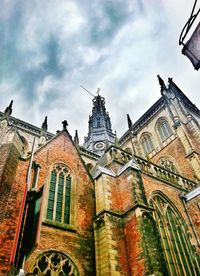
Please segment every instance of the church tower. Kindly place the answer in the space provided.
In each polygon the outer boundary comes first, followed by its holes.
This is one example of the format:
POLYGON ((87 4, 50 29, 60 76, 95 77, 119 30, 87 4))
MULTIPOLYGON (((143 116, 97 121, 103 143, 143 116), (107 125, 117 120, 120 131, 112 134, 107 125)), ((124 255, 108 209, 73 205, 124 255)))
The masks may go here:
POLYGON ((85 138, 84 144, 84 148, 97 154, 102 155, 106 147, 110 145, 115 143, 115 138, 116 136, 112 131, 111 121, 108 112, 106 112, 105 103, 105 98, 99 95, 98 91, 97 93, 97 97, 96 95, 93 100, 93 105, 92 114, 89 118, 89 123, 88 121, 89 127, 88 134, 85 138))

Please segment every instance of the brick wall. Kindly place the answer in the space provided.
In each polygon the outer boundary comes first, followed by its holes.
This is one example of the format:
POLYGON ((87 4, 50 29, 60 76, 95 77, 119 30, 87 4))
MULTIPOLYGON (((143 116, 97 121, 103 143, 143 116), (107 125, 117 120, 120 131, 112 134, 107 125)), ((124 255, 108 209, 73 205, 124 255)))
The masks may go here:
POLYGON ((14 182, 15 173, 17 168, 19 154, 17 150, 13 144, 9 144, 7 145, 3 145, 0 149, 0 165, 1 163, 0 172, 0 275, 6 275, 10 268, 9 262, 15 234, 17 222, 19 214, 19 210, 24 187, 22 182, 14 182))
MULTIPOLYGON (((34 159, 36 163, 40 164, 41 168, 38 181, 38 187, 44 184, 47 186, 46 193, 44 196, 44 205, 43 216, 44 214, 43 222, 45 218, 46 209, 48 197, 47 199, 51 170, 54 164, 59 163, 65 163, 73 174, 73 178, 72 185, 75 185, 74 190, 75 190, 74 199, 74 206, 72 207, 74 211, 73 230, 56 227, 43 223, 42 227, 40 240, 37 248, 26 261, 25 271, 31 272, 32 267, 35 263, 37 257, 44 252, 52 249, 55 250, 60 251, 71 257, 82 275, 94 275, 95 268, 94 261, 93 229, 94 205, 94 190, 93 183, 88 175, 79 155, 76 149, 67 134, 63 133, 57 136, 35 153, 34 159)), ((21 163, 18 169, 18 176, 25 171, 24 164, 21 163)), ((26 167, 28 166, 28 162, 26 162, 26 167)))
POLYGON ((174 158, 178 166, 179 172, 179 173, 187 178, 192 179, 190 180, 195 180, 195 174, 189 163, 186 158, 186 154, 184 149, 179 139, 177 138, 174 140, 160 151, 151 159, 152 162, 157 163, 160 158, 170 156, 174 158))
MULTIPOLYGON (((188 204, 186 204, 190 215, 194 226, 200 242, 200 196, 198 196, 188 202, 186 203, 188 204)), ((198 248, 198 251, 200 255, 200 248, 198 248)))

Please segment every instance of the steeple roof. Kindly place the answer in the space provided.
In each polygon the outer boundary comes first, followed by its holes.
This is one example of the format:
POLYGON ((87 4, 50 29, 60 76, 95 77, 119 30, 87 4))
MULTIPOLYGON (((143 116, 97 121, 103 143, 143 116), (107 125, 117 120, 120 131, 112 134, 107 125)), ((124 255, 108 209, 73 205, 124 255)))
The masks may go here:
POLYGON ((112 131, 111 123, 110 119, 109 114, 110 113, 106 112, 105 103, 105 98, 101 96, 99 94, 93 98, 93 105, 92 114, 89 118, 89 130, 91 129, 100 128, 102 127, 108 129, 106 130, 112 131))
POLYGON ((88 124, 89 126, 88 135, 85 139, 84 145, 83 146, 88 150, 90 150, 95 153, 100 154, 105 150, 105 147, 111 145, 109 144, 114 144, 115 139, 115 135, 112 131, 112 127, 110 118, 105 106, 105 98, 100 95, 99 93, 99 89, 98 88, 97 94, 98 95, 93 98, 93 102, 92 115, 89 116, 89 120, 88 124))

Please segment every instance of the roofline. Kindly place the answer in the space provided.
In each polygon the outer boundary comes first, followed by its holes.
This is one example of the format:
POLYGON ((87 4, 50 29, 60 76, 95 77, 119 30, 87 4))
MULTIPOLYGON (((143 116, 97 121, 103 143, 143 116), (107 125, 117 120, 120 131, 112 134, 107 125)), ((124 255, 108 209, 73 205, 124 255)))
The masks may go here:
POLYGON ((100 157, 98 154, 92 152, 87 149, 86 150, 83 146, 79 145, 79 151, 81 155, 85 155, 87 157, 92 158, 97 161, 100 157))
MULTIPOLYGON (((11 125, 19 127, 17 128, 23 130, 24 130, 28 132, 37 136, 40 136, 42 129, 43 128, 40 128, 24 121, 12 116, 10 116, 10 121, 11 125)), ((51 138, 56 135, 50 132, 47 132, 47 136, 49 140, 51 138)), ((4 113, 0 111, 0 117, 2 117, 4 113)))
MULTIPOLYGON (((131 126, 131 130, 133 130, 133 132, 137 132, 137 130, 153 117, 154 114, 164 106, 165 100, 164 96, 161 96, 144 114, 131 126)), ((129 130, 127 130, 119 140, 120 145, 124 139, 129 135, 129 130)))
POLYGON ((181 99, 186 108, 187 108, 191 111, 195 113, 196 115, 200 116, 200 111, 198 107, 190 100, 178 86, 172 81, 169 86, 168 89, 170 88, 170 85, 175 87, 176 90, 174 91, 178 98, 181 99))

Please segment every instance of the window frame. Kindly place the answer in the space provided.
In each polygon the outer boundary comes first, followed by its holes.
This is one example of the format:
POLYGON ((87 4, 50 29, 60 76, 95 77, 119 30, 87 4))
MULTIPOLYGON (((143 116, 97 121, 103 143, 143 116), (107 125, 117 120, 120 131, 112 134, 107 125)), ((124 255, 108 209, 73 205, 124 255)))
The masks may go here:
MULTIPOLYGON (((75 227, 75 216, 76 218, 75 209, 75 196, 76 187, 75 182, 76 184, 76 179, 73 172, 72 171, 66 164, 62 163, 55 163, 51 168, 49 175, 47 187, 47 194, 45 202, 45 207, 44 218, 43 220, 45 224, 49 224, 55 226, 67 228, 70 227, 74 228, 71 230, 75 230, 74 225, 75 227), (62 202, 62 210, 61 221, 56 220, 56 215, 57 201, 58 184, 58 180, 59 174, 57 174, 56 184, 54 196, 53 210, 53 214, 52 218, 49 218, 48 215, 49 200, 50 192, 51 178, 53 170, 58 166, 62 166, 60 167, 67 169, 68 171, 65 178, 67 179, 67 176, 70 176, 71 180, 71 184, 70 195, 68 193, 68 197, 70 197, 69 208, 69 217, 68 221, 64 221, 65 209, 64 204, 65 206, 65 198, 62 202)), ((63 189, 63 191, 66 187, 66 180, 63 189)), ((65 194, 66 193, 63 193, 63 199, 65 194)))
POLYGON ((170 199, 161 192, 157 190, 152 196, 149 201, 151 207, 155 210, 153 214, 155 220, 159 231, 162 246, 169 274, 172 275, 178 274, 179 275, 196 275, 191 273, 197 270, 198 265, 198 261, 190 241, 190 237, 189 230, 184 220, 181 215, 177 209, 170 200, 170 199))
POLYGON ((180 174, 180 170, 177 164, 177 161, 176 163, 174 159, 173 161, 171 155, 170 157, 166 156, 162 156, 157 162, 157 165, 171 172, 171 173, 180 174))
POLYGON ((162 118, 158 120, 157 124, 157 128, 159 135, 161 141, 164 142, 170 137, 173 135, 173 132, 171 128, 167 119, 163 118, 162 118))
POLYGON ((37 257, 31 269, 32 273, 31 275, 36 273, 40 275, 44 273, 46 274, 44 275, 49 275, 49 271, 59 272, 63 272, 63 276, 67 272, 63 270, 65 265, 66 264, 67 264, 67 268, 70 268, 70 276, 72 272, 72 275, 78 276, 80 275, 78 267, 75 263, 68 255, 63 252, 55 250, 48 250, 50 251, 45 251, 37 256, 37 257), (45 267, 43 266, 42 268, 42 263, 45 263, 45 267), (54 263, 56 259, 57 263, 54 263))
POLYGON ((146 155, 150 154, 152 152, 154 152, 152 151, 156 149, 155 148, 152 137, 151 133, 143 133, 141 137, 141 145, 142 143, 143 150, 145 154, 146 155))

